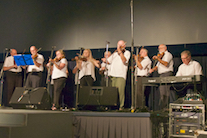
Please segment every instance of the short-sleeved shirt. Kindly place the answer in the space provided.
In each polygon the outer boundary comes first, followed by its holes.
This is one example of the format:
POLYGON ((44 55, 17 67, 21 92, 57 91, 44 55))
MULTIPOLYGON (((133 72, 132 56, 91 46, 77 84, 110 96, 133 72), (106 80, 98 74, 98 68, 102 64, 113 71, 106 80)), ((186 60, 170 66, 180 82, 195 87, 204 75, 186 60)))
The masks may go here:
POLYGON ((164 56, 162 58, 163 61, 168 62, 168 66, 167 67, 162 64, 159 62, 157 63, 158 71, 159 74, 166 73, 172 71, 173 73, 173 63, 174 65, 173 61, 173 57, 171 53, 166 50, 164 53, 164 56))
POLYGON ((196 61, 191 60, 188 65, 184 64, 184 63, 180 65, 176 74, 176 76, 182 76, 197 75, 202 75, 202 68, 200 64, 196 61))
MULTIPOLYGON (((101 67, 105 67, 107 70, 107 71, 105 69, 104 74, 105 75, 107 75, 107 72, 108 70, 108 76, 110 73, 111 69, 111 65, 109 64, 107 64, 103 62, 101 63, 101 67)), ((101 69, 101 68, 100 67, 100 69, 101 69)))
POLYGON ((121 58, 119 54, 118 53, 118 52, 113 53, 108 59, 108 61, 111 65, 111 70, 109 74, 109 76, 116 77, 121 77, 125 79, 126 81, 126 77, 128 68, 128 62, 130 58, 131 55, 129 51, 127 50, 125 50, 124 54, 123 52, 125 59, 126 57, 126 63, 123 63, 121 58))
POLYGON ((137 66, 136 69, 137 67, 137 76, 148 76, 149 75, 149 71, 151 68, 152 61, 150 60, 148 56, 144 57, 144 59, 139 63, 141 64, 143 68, 141 69, 140 70, 137 66))
MULTIPOLYGON (((12 56, 10 56, 5 59, 4 67, 9 67, 14 65, 14 57, 12 56)), ((7 71, 16 72, 21 72, 22 70, 23 69, 19 66, 16 68, 12 68, 7 71)))
POLYGON ((86 62, 83 61, 81 65, 82 68, 81 69, 79 72, 79 79, 80 79, 84 76, 88 75, 92 75, 91 76, 94 80, 95 81, 96 80, 95 75, 95 68, 94 64, 90 61, 86 61, 86 62))
POLYGON ((59 61, 55 63, 58 65, 61 63, 64 63, 65 65, 61 70, 59 69, 54 65, 53 66, 52 79, 58 79, 56 78, 66 77, 67 79, 67 72, 66 74, 67 68, 67 62, 66 58, 63 58, 59 61))
POLYGON ((40 67, 35 66, 37 65, 29 65, 27 71, 30 72, 34 72, 32 71, 36 72, 40 72, 44 70, 43 66, 44 58, 41 54, 37 54, 37 57, 36 62, 42 65, 40 65, 40 67))

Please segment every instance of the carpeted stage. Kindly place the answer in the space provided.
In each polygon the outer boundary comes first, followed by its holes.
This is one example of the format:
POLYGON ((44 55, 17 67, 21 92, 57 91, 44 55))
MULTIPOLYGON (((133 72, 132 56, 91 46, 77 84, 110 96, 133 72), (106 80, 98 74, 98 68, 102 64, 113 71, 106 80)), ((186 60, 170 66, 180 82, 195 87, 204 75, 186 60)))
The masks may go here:
POLYGON ((34 110, 12 109, 0 109, 0 137, 3 138, 152 138, 152 127, 150 117, 150 113, 147 112, 143 113, 117 112, 109 112, 75 111, 60 111, 38 110, 34 110))

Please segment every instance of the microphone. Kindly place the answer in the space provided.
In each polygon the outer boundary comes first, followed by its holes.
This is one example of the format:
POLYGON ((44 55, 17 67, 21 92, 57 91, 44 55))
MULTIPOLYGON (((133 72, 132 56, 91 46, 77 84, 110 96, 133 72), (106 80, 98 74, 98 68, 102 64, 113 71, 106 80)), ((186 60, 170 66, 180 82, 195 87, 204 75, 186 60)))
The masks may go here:
POLYGON ((22 100, 23 96, 22 94, 18 99, 18 103, 19 102, 22 100))
POLYGON ((108 41, 105 42, 108 44, 110 44, 110 42, 108 41))
POLYGON ((85 48, 79 47, 81 50, 85 50, 85 48))
POLYGON ((5 51, 11 51, 11 49, 9 48, 5 48, 5 51))
POLYGON ((22 95, 18 98, 18 102, 20 102, 22 100, 23 96, 27 94, 29 92, 29 88, 28 90, 25 90, 22 95))

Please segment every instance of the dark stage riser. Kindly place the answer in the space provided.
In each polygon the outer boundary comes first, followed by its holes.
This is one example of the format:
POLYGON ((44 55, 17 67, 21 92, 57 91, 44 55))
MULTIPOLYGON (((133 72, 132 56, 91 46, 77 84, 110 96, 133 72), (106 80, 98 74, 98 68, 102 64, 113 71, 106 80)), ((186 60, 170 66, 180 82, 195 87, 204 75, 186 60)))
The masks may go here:
POLYGON ((133 113, 113 112, 73 112, 74 116, 73 120, 74 124, 74 137, 77 138, 152 138, 151 125, 150 117, 150 113, 133 113))
POLYGON ((6 109, 0 109, 0 138, 72 138, 72 116, 73 116, 71 112, 52 111, 36 110, 24 110, 10 109, 12 110, 6 109))
POLYGON ((150 113, 141 113, 119 112, 107 112, 75 111, 71 111, 65 112, 59 111, 37 110, 10 109, 9 109, 0 109, 0 138, 152 138, 152 124, 150 118, 150 113))

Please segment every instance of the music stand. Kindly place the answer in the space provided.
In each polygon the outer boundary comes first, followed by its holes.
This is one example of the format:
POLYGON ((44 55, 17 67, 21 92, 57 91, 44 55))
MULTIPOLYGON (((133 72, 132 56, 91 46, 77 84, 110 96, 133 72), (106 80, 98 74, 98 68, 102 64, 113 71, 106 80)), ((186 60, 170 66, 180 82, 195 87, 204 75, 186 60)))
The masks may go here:
POLYGON ((15 61, 17 65, 18 66, 33 65, 34 65, 33 58, 32 60, 31 54, 17 54, 19 55, 15 55, 14 58, 15 61))

